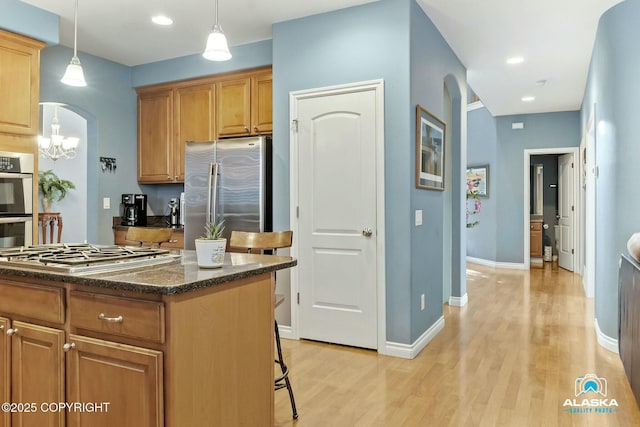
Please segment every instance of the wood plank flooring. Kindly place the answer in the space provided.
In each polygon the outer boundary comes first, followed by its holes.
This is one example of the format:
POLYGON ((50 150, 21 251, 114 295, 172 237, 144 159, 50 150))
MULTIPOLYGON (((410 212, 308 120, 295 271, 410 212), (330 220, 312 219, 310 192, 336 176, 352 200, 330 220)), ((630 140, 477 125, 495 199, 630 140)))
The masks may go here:
POLYGON ((604 349, 597 344, 593 323, 593 301, 585 298, 579 276, 545 262, 544 268, 527 271, 502 270, 469 264, 467 271, 469 304, 463 308, 444 306, 445 327, 414 360, 380 356, 376 352, 309 341, 282 340, 285 360, 289 366, 300 419, 293 422, 287 391, 276 391, 275 425, 307 427, 323 426, 545 426, 640 426, 640 413, 627 382, 619 356, 604 349), (608 398, 618 400, 618 413, 565 413, 562 406, 566 399, 575 399, 575 379, 591 372, 608 381, 608 398))

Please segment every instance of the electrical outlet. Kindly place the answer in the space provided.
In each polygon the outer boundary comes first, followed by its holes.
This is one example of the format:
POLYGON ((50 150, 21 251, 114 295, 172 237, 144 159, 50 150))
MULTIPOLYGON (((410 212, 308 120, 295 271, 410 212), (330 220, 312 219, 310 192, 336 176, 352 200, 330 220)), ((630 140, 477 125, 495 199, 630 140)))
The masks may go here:
POLYGON ((105 197, 104 199, 103 197, 103 209, 110 209, 110 199, 109 197, 105 197))
POLYGON ((425 310, 426 306, 425 298, 425 294, 421 294, 421 311, 424 310, 425 310))

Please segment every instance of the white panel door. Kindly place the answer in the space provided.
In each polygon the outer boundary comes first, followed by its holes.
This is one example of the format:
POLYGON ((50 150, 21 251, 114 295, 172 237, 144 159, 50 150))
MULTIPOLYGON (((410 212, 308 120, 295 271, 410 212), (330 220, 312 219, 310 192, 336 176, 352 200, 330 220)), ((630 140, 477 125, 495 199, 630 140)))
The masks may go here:
POLYGON ((560 234, 558 265, 563 268, 573 272, 574 268, 574 227, 575 219, 574 185, 573 154, 567 154, 559 156, 558 173, 558 202, 560 234))
POLYGON ((376 90, 364 90, 300 99, 298 103, 298 214, 299 324, 299 337, 367 348, 377 348, 376 221, 376 119, 376 90))

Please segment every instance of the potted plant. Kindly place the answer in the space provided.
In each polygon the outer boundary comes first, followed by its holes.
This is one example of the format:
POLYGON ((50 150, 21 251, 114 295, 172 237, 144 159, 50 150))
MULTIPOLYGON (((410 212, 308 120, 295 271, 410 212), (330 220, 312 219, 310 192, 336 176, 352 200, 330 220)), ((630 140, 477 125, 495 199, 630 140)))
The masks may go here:
POLYGON ((42 196, 42 201, 44 212, 50 212, 52 202, 64 199, 70 189, 75 189, 75 185, 71 181, 59 178, 52 170, 47 170, 45 171, 39 171, 38 178, 38 184, 39 192, 42 196))
POLYGON ((224 230, 224 220, 218 223, 212 222, 205 224, 205 234, 195 240, 196 252, 198 266, 204 268, 215 268, 222 267, 224 261, 224 257, 226 246, 226 239, 221 237, 224 230))

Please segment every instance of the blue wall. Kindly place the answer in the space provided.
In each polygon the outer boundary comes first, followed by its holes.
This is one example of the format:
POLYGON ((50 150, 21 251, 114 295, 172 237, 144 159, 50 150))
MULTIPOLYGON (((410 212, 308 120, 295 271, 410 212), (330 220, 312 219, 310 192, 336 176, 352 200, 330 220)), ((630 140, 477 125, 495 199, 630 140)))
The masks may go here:
POLYGON ((481 212, 470 217, 469 222, 480 221, 476 226, 467 230, 467 255, 473 257, 491 261, 496 261, 497 216, 498 196, 495 179, 499 166, 496 161, 497 155, 497 127, 496 120, 485 107, 468 112, 468 131, 467 140, 468 156, 467 161, 468 165, 473 166, 489 164, 489 197, 482 199, 481 212))
POLYGON ((640 67, 640 57, 637 53, 637 41, 640 37, 640 1, 625 1, 609 10, 601 18, 594 46, 588 81, 582 108, 582 123, 584 128, 592 112, 596 114, 596 162, 599 172, 596 179, 596 218, 595 315, 603 334, 618 339, 618 263, 621 253, 626 252, 626 242, 632 234, 639 231, 637 214, 640 210, 640 198, 634 197, 637 192, 638 171, 640 122, 637 117, 640 113, 637 101, 637 94, 640 89, 638 74, 640 67))
POLYGON ((19 0, 0 0, 0 28, 37 39, 53 45, 58 44, 59 40, 59 17, 54 14, 27 4, 19 0))
POLYGON ((496 195, 497 228, 496 249, 496 261, 511 263, 524 263, 524 257, 524 188, 523 180, 524 172, 524 149, 575 147, 580 145, 580 115, 578 111, 496 117, 498 147, 496 158, 497 167, 494 174, 492 194, 496 195), (512 122, 524 122, 524 130, 512 130, 512 122))
MULTIPOLYGON (((413 342, 442 316, 442 306, 444 266, 452 266, 452 295, 459 297, 466 293, 465 262, 466 250, 462 249, 462 261, 460 255, 461 234, 460 204, 455 202, 462 195, 461 176, 461 156, 466 154, 466 140, 461 144, 461 126, 465 126, 466 118, 461 112, 466 102, 466 70, 437 29, 415 1, 411 1, 411 52, 411 82, 410 101, 407 113, 411 119, 410 124, 411 133, 404 148, 410 157, 404 185, 410 187, 410 206, 405 227, 410 235, 411 248, 410 285, 409 299, 406 303, 410 309, 411 331, 409 342, 413 342), (453 170, 445 170, 445 174, 453 176, 450 187, 443 192, 415 188, 415 177, 416 105, 419 104, 441 119, 445 114, 443 107, 445 79, 454 105, 452 123, 447 123, 451 128, 452 139, 445 143, 452 144, 453 170), (450 193, 453 198, 453 226, 452 253, 443 253, 444 233, 452 231, 444 229, 445 193, 450 193), (416 209, 423 210, 423 226, 414 227, 413 216, 416 209), (425 293, 427 304, 426 310, 420 311, 420 295, 425 293), (451 258, 451 262, 443 262, 446 258, 451 258)), ((392 211, 386 215, 395 215, 392 211)))

